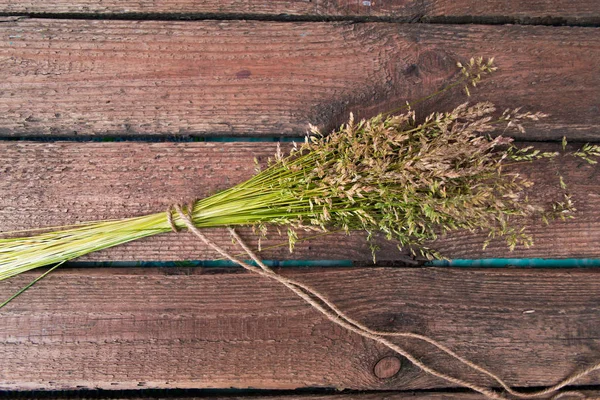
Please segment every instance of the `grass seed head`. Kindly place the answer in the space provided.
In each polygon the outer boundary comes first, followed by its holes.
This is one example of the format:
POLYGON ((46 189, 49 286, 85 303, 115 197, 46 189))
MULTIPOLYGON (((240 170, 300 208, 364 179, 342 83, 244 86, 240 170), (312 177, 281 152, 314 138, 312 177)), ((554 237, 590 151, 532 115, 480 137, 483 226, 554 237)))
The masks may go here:
MULTIPOLYGON (((272 164, 271 168, 282 170, 273 186, 285 189, 290 198, 286 201, 295 203, 294 210, 282 218, 282 222, 296 225, 305 220, 320 229, 364 230, 368 232, 381 232, 389 239, 397 240, 402 247, 420 246, 444 233, 458 229, 487 229, 493 237, 504 236, 510 249, 518 245, 531 246, 532 240, 523 230, 509 226, 510 216, 528 217, 540 211, 529 203, 522 193, 533 183, 516 174, 502 171, 506 163, 556 157, 557 153, 542 152, 532 148, 517 149, 512 143, 512 139, 504 136, 490 137, 485 135, 497 129, 499 123, 520 130, 524 121, 542 118, 542 114, 525 113, 518 110, 507 110, 499 117, 494 117, 495 108, 491 103, 483 102, 471 105, 465 103, 446 113, 433 113, 417 124, 414 111, 392 116, 380 115, 357 122, 351 114, 348 122, 328 135, 324 135, 315 127, 311 128, 312 136, 289 157, 272 164)), ((437 255, 433 251, 423 250, 428 257, 437 255)), ((473 60, 474 67, 482 67, 478 60, 473 60)))

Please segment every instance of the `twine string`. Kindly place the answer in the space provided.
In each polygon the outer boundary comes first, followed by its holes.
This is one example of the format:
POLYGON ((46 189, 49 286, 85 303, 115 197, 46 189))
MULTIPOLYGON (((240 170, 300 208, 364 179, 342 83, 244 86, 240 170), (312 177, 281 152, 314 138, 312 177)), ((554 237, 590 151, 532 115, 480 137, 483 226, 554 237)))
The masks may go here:
POLYGON ((407 359, 416 366, 428 374, 477 392, 490 399, 499 400, 511 399, 507 395, 520 399, 532 399, 554 394, 549 400, 555 400, 571 397, 592 399, 577 391, 556 392, 589 374, 600 369, 600 362, 580 371, 574 373, 553 386, 534 392, 521 392, 510 387, 502 378, 481 366, 459 355, 441 343, 427 336, 408 332, 390 332, 374 330, 349 316, 320 292, 301 282, 278 274, 265 264, 247 245, 232 227, 227 228, 232 237, 255 263, 258 267, 249 264, 237 258, 209 239, 196 227, 189 215, 185 213, 179 205, 173 205, 167 211, 167 220, 174 232, 180 232, 173 220, 172 212, 175 211, 188 230, 208 246, 227 259, 249 271, 278 282, 290 290, 332 322, 352 332, 374 341, 394 351, 407 359), (462 364, 491 378, 505 390, 505 395, 494 390, 442 372, 422 362, 406 349, 390 341, 385 337, 402 337, 416 339, 426 342, 462 364))

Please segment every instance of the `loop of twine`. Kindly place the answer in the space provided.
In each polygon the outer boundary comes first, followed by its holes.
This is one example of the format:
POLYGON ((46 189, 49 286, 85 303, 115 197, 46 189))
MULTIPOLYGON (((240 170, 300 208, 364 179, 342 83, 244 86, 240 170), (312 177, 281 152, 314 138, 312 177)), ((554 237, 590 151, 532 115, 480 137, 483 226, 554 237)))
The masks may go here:
POLYGON ((169 206, 169 207, 166 212, 167 217, 167 221, 170 226, 171 230, 176 233, 177 233, 180 231, 174 222, 173 216, 174 206, 169 206))
POLYGON ((427 336, 408 332, 390 332, 374 330, 347 315, 321 293, 307 285, 291 278, 284 277, 276 273, 261 260, 246 244, 232 227, 227 228, 232 237, 258 266, 251 265, 235 257, 206 237, 194 224, 189 214, 192 209, 188 208, 186 214, 178 204, 168 207, 167 214, 167 221, 174 232, 180 232, 173 220, 173 211, 175 211, 189 231, 222 256, 249 271, 278 282, 286 287, 332 322, 350 331, 383 345, 404 357, 423 371, 433 376, 472 390, 494 400, 507 400, 511 398, 506 395, 486 387, 449 375, 434 368, 417 359, 412 353, 396 344, 389 341, 386 337, 400 337, 416 339, 426 342, 462 364, 491 378, 504 389, 507 394, 518 399, 533 399, 557 393, 548 400, 557 400, 569 397, 593 400, 600 397, 586 397, 583 393, 575 391, 556 392, 589 374, 600 369, 600 362, 578 372, 574 373, 556 384, 540 391, 530 393, 518 391, 512 388, 499 376, 459 355, 441 343, 427 336))

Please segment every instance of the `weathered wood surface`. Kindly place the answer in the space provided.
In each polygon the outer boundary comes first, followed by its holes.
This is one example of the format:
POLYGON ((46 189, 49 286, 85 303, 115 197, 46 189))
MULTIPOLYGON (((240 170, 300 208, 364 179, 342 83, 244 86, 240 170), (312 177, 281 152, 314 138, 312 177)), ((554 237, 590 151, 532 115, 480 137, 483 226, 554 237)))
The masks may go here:
POLYGON ((443 21, 443 17, 462 17, 466 16, 475 18, 481 17, 490 22, 494 22, 496 17, 500 21, 503 17, 514 18, 516 22, 526 23, 530 22, 539 23, 598 23, 600 15, 600 3, 594 0, 590 1, 570 2, 562 0, 557 1, 547 0, 536 0, 527 2, 495 0, 482 2, 475 0, 432 0, 421 3, 428 8, 424 15, 424 20, 427 21, 427 17, 431 17, 435 20, 443 21))
MULTIPOLYGON (((329 129, 345 119, 350 111, 366 117, 433 93, 456 75, 456 62, 479 55, 496 57, 500 71, 478 90, 472 100, 488 99, 502 108, 521 106, 553 115, 531 129, 524 137, 532 139, 557 139, 565 135, 572 139, 597 139, 600 114, 600 28, 587 28, 527 26, 488 26, 367 23, 283 23, 248 21, 105 21, 26 19, 0 23, 0 136, 151 135, 303 135, 311 122, 329 129)), ((466 100, 458 91, 418 108, 424 112, 446 110, 466 100)))
MULTIPOLYGON (((69 224, 92 220, 128 217, 163 211, 172 203, 184 203, 232 186, 250 177, 254 172, 254 157, 264 160, 276 152, 275 143, 151 143, 129 142, 99 143, 58 142, 52 143, 0 142, 0 228, 2 232, 69 224)), ((519 248, 510 254, 502 241, 493 242, 485 251, 481 248, 486 236, 479 233, 458 232, 438 240, 433 246, 450 258, 522 257, 600 257, 600 166, 587 164, 571 158, 563 158, 554 166, 547 162, 513 167, 539 184, 532 191, 533 200, 547 203, 563 199, 558 184, 557 171, 565 177, 578 209, 575 219, 565 222, 557 221, 548 226, 537 223, 530 223, 528 231, 534 235, 536 245, 529 249, 519 248)), ((81 260, 108 261, 212 259, 219 257, 191 235, 170 233, 157 237, 141 240, 87 256, 81 260)), ((287 248, 287 237, 278 235, 274 229, 268 238, 262 242, 264 259, 334 259, 371 260, 371 253, 362 232, 348 236, 342 233, 298 243, 292 255, 287 248)), ((378 259, 383 260, 398 260, 401 256, 394 243, 382 240, 378 259)), ((235 249, 224 229, 209 230, 212 239, 231 249, 235 249)), ((256 246, 256 236, 247 228, 243 234, 256 246)), ((557 145, 544 148, 558 150, 561 146, 557 145)))
MULTIPOLYGON (((373 393, 351 393, 329 394, 295 394, 291 391, 289 394, 275 395, 257 395, 253 393, 249 396, 244 396, 243 394, 230 396, 231 395, 218 396, 210 394, 210 398, 214 400, 246 400, 250 398, 253 400, 486 400, 485 396, 469 393, 425 392, 415 392, 384 391, 373 393)), ((115 396, 111 393, 106 397, 95 394, 88 396, 77 393, 76 400, 165 400, 169 399, 174 400, 203 400, 207 397, 178 397, 171 394, 163 396, 153 394, 145 396, 143 393, 138 396, 134 397, 125 396, 121 397, 115 396)), ((15 392, 22 396, 27 393, 27 399, 34 400, 48 399, 46 392, 40 395, 30 394, 29 392, 15 392)), ((74 400, 70 392, 64 394, 53 392, 52 398, 56 400, 74 400)))
POLYGON ((472 0, 430 0, 426 1, 408 0, 373 0, 369 1, 355 0, 291 0, 260 2, 245 0, 194 1, 190 0, 146 1, 126 0, 122 1, 112 0, 105 1, 81 0, 74 1, 56 0, 41 2, 22 0, 0 0, 0 12, 7 14, 13 13, 90 14, 104 15, 109 14, 123 15, 138 14, 196 15, 208 14, 218 16, 229 14, 245 16, 267 16, 280 17, 284 16, 309 17, 382 17, 397 18, 403 21, 415 21, 443 17, 478 17, 495 18, 509 17, 524 22, 528 21, 574 23, 597 21, 600 16, 600 4, 594 0, 583 0, 575 2, 566 0, 540 0, 523 2, 515 1, 492 0, 484 2, 472 0))
MULTIPOLYGON (((303 394, 290 392, 286 394, 274 395, 256 395, 256 393, 252 393, 251 397, 242 395, 231 395, 216 396, 211 394, 211 398, 215 400, 246 400, 250 398, 253 400, 488 400, 484 396, 474 393, 442 391, 437 392, 425 391, 421 392, 401 391, 380 391, 368 393, 364 392, 346 393, 324 394, 303 394)), ((105 399, 118 400, 164 400, 168 399, 177 400, 201 400, 207 397, 179 397, 170 395, 166 396, 156 395, 153 393, 152 397, 144 395, 143 393, 136 397, 117 397, 111 394, 105 399)), ((591 390, 577 391, 586 397, 589 400, 599 398, 599 392, 591 390)), ((73 399, 66 395, 62 398, 60 394, 52 397, 53 399, 62 400, 73 399)), ((105 398, 101 395, 95 395, 88 399, 104 400, 105 398)), ((79 400, 86 400, 89 398, 84 395, 79 395, 75 398, 79 400)), ((27 399, 37 399, 38 397, 28 394, 27 399)), ((44 399, 48 398, 41 395, 39 399, 44 399)), ((564 398, 569 399, 566 395, 564 398)), ((579 397, 571 397, 576 399, 579 397)))
MULTIPOLYGON (((380 359, 394 355, 384 348, 347 332, 328 321, 280 285, 248 273, 197 269, 137 269, 107 269, 63 270, 52 274, 1 311, 0 320, 1 389, 67 389, 76 387, 114 389, 157 388, 250 388, 291 389, 301 387, 321 387, 363 389, 420 389, 452 386, 430 377, 405 361, 391 378, 377 378, 373 369, 380 359)), ((279 271, 314 286, 355 318, 376 329, 409 331, 430 335, 475 362, 494 370, 514 386, 550 385, 577 369, 597 362, 600 325, 600 275, 593 270, 485 270, 365 268, 346 269, 287 269, 279 271)), ((443 370, 485 384, 488 380, 457 365, 428 346, 399 338, 398 342, 415 353, 422 360, 443 370)), ((3 296, 20 288, 34 276, 29 274, 0 283, 3 296)), ((599 374, 582 379, 581 384, 599 384, 599 374)))

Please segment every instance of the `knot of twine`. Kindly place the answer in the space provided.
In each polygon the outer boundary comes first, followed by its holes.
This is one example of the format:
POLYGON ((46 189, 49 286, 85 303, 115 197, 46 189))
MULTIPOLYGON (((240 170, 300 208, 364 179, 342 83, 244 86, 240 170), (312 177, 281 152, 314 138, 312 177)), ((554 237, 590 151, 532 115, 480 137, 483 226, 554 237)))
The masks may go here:
POLYGON ((188 230, 208 246, 225 258, 247 270, 256 274, 278 282, 290 290, 332 322, 352 332, 374 341, 386 347, 407 359, 426 373, 441 379, 472 390, 494 400, 525 399, 535 399, 554 394, 548 400, 555 400, 567 398, 586 399, 600 399, 596 397, 586 397, 583 393, 575 391, 558 391, 592 372, 600 369, 600 362, 580 371, 576 372, 554 385, 535 392, 524 392, 513 389, 502 379, 497 375, 481 366, 470 361, 434 339, 427 336, 409 332, 390 332, 374 330, 349 316, 318 291, 303 283, 290 278, 279 275, 264 263, 247 245, 232 227, 227 228, 233 239, 258 266, 253 266, 239 259, 206 237, 194 224, 191 217, 193 206, 189 205, 184 209, 178 205, 171 205, 167 211, 167 220, 174 233, 179 231, 173 219, 173 211, 175 211, 188 230), (450 375, 426 364, 418 359, 411 352, 400 346, 389 341, 386 337, 399 337, 410 338, 426 342, 466 366, 492 379, 504 389, 504 393, 450 375))

